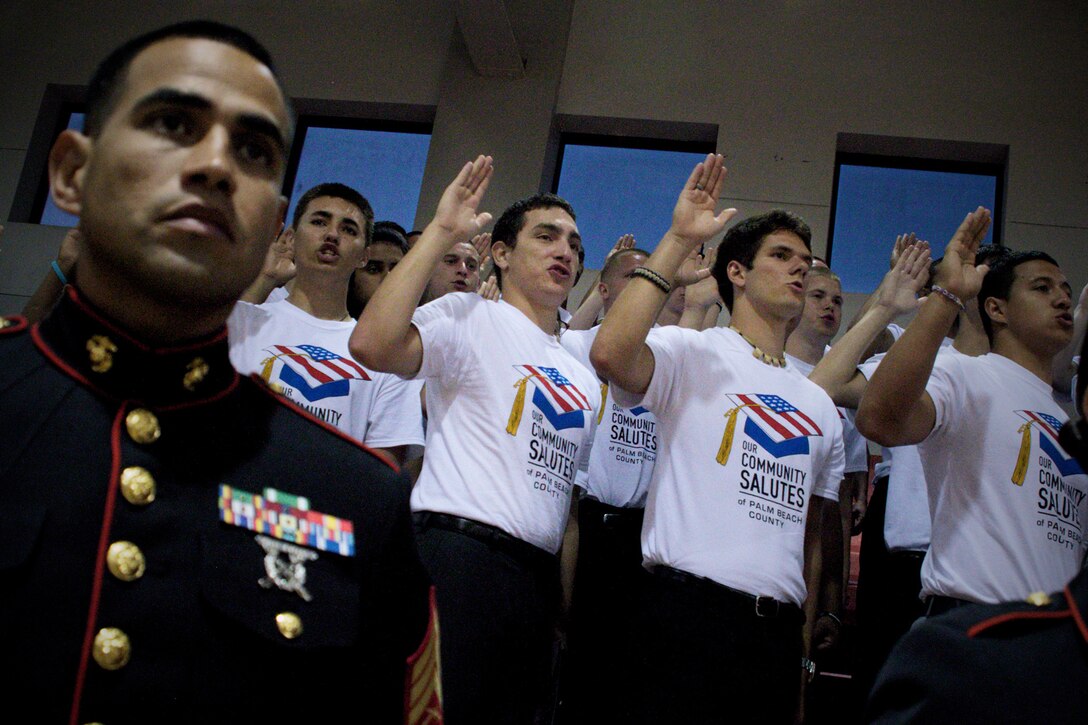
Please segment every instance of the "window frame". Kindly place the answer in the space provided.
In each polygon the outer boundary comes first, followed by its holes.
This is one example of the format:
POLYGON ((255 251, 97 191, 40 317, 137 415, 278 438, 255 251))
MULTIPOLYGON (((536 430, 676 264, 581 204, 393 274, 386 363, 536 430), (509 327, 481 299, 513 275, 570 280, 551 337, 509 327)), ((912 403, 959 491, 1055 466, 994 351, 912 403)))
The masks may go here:
POLYGON ((1009 146, 997 144, 850 133, 838 133, 837 138, 825 253, 826 261, 833 269, 834 236, 839 202, 840 171, 842 165, 865 166, 881 168, 989 175, 996 176, 992 229, 992 243, 1000 246, 1004 244, 1005 201, 1007 192, 1009 146))

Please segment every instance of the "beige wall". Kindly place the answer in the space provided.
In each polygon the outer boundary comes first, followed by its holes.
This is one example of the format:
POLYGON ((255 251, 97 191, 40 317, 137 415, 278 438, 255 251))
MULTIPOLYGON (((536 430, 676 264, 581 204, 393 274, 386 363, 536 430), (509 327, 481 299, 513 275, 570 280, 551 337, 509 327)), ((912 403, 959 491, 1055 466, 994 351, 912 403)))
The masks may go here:
MULTIPOLYGON (((296 97, 434 105, 437 115, 417 222, 422 225, 445 183, 464 160, 481 151, 496 155, 496 176, 486 207, 495 212, 514 199, 537 190, 546 159, 552 112, 718 124, 719 144, 730 168, 723 201, 747 214, 780 205, 799 211, 814 227, 816 252, 825 246, 836 132, 856 132, 1009 144, 1010 158, 1005 237, 1013 248, 1039 247, 1057 256, 1077 288, 1088 281, 1085 246, 1088 222, 1088 88, 1082 76, 1088 65, 1088 6, 1082 2, 903 2, 855 3, 784 0, 753 3, 710 1, 507 0, 506 7, 526 65, 525 76, 514 81, 476 75, 451 2, 439 0, 270 2, 255 0, 210 0, 200 4, 201 15, 246 27, 267 44, 276 58, 289 92, 296 97)), ((7 0, 0 4, 0 48, 4 49, 0 89, 0 218, 6 220, 46 83, 85 84, 95 61, 128 36, 171 21, 193 17, 192 3, 7 0)), ((0 245, 0 313, 16 310, 38 281, 63 231, 10 225, 0 245)))

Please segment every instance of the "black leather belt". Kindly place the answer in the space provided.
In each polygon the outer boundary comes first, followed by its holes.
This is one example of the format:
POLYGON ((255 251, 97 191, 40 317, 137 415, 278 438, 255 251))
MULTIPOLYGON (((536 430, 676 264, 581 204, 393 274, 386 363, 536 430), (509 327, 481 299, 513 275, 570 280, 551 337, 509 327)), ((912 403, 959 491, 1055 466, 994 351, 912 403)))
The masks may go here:
POLYGON ((890 551, 889 556, 893 558, 915 562, 920 564, 924 559, 927 553, 923 551, 906 550, 890 551))
POLYGON ((644 508, 626 507, 616 507, 588 497, 584 497, 579 500, 578 505, 581 518, 579 522, 589 520, 602 525, 606 529, 633 528, 641 531, 645 510, 644 508))
POLYGON ((536 566, 554 566, 558 560, 555 555, 535 545, 511 535, 497 527, 473 520, 448 514, 426 511, 412 513, 413 521, 416 527, 421 528, 431 527, 461 533, 487 544, 519 560, 528 562, 536 566))
POLYGON ((925 598, 925 617, 937 616, 956 608, 976 603, 970 601, 958 598, 939 595, 933 595, 925 598))
POLYGON ((804 623, 804 615, 799 605, 781 601, 769 596, 757 596, 669 566, 657 565, 652 568, 655 575, 693 587, 716 596, 722 596, 734 602, 741 603, 744 608, 749 608, 758 618, 775 618, 784 620, 794 620, 798 623, 804 623))

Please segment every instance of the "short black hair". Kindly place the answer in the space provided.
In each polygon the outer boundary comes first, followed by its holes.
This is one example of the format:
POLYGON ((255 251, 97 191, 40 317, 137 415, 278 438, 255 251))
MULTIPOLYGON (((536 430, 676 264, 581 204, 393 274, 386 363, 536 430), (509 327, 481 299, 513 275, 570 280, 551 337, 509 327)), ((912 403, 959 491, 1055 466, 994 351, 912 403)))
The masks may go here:
POLYGON ((735 260, 746 269, 751 269, 756 255, 764 240, 768 235, 781 231, 792 232, 800 238, 807 249, 811 250, 811 229, 801 217, 789 211, 781 209, 775 209, 766 213, 745 219, 728 230, 718 248, 718 254, 712 272, 718 286, 720 296, 727 310, 731 312, 734 299, 733 286, 727 275, 728 264, 735 260))
POLYGON ((294 209, 291 228, 296 229, 309 204, 316 198, 325 197, 339 198, 350 203, 358 208, 364 217, 365 229, 365 241, 369 245, 374 233, 374 212, 368 200, 360 193, 354 189, 342 183, 331 182, 319 184, 306 191, 300 199, 294 209))
MULTIPOLYGON (((491 245, 501 241, 510 249, 515 247, 518 234, 524 226, 526 213, 536 209, 557 207, 562 209, 576 221, 576 217, 573 207, 564 199, 552 193, 541 193, 517 201, 506 208, 495 224, 492 233, 491 245)), ((494 269, 497 281, 501 288, 502 278, 500 268, 496 265, 494 269)))
POLYGON ((992 298, 1007 300, 1016 275, 1015 271, 1018 266, 1031 261, 1043 261, 1061 267, 1052 257, 1044 252, 1035 250, 1010 252, 990 263, 991 267, 983 279, 977 299, 981 320, 991 346, 994 340, 994 332, 992 320, 986 312, 985 305, 987 299, 992 298))
POLYGON ((377 221, 373 227, 373 233, 370 244, 384 243, 397 247, 403 254, 407 254, 409 247, 407 239, 401 226, 395 222, 391 221, 377 221))
MULTIPOLYGON (((206 39, 230 45, 243 51, 270 69, 287 106, 289 122, 293 124, 293 115, 289 100, 267 49, 249 34, 235 27, 209 20, 191 20, 170 25, 146 33, 128 41, 109 54, 99 65, 90 79, 88 86, 83 134, 94 138, 100 133, 119 96, 132 60, 144 50, 157 42, 176 37, 206 39)), ((293 129, 287 129, 289 138, 293 129)))

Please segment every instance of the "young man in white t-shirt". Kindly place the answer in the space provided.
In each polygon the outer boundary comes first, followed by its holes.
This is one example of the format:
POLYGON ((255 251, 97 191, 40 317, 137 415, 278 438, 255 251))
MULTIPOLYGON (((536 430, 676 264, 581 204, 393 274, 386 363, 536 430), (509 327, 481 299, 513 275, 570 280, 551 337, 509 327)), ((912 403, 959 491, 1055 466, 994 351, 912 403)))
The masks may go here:
POLYGON ((366 306, 352 340, 352 352, 368 366, 426 381, 428 420, 425 462, 411 500, 422 558, 434 578, 441 613, 443 689, 447 723, 531 722, 546 695, 554 625, 560 597, 558 553, 568 518, 575 473, 601 400, 596 377, 560 346, 558 309, 569 293, 575 277, 581 240, 570 205, 555 195, 542 195, 517 202, 500 217, 492 233, 492 256, 500 277, 502 300, 493 303, 474 293, 453 292, 416 309, 416 305, 435 269, 451 246, 478 233, 491 215, 476 212, 491 175, 491 158, 482 156, 465 167, 443 194, 434 220, 366 306))
MULTIPOLYGON (((818 528, 840 525, 842 549, 830 561, 817 556, 817 547, 805 547, 811 559, 805 563, 810 589, 820 589, 814 584, 823 576, 838 578, 825 584, 833 590, 828 596, 834 601, 842 601, 847 583, 851 530, 859 521, 867 501, 869 482, 868 443, 854 427, 852 410, 840 407, 838 411, 842 428, 845 453, 844 479, 837 507, 824 499, 816 498, 807 524, 810 536, 814 536, 818 528)), ((804 306, 797 326, 786 339, 785 354, 786 360, 806 378, 822 358, 840 328, 843 299, 840 280, 827 266, 814 264, 805 276, 805 295, 804 306)), ((812 650, 815 657, 835 647, 841 633, 840 608, 818 612, 811 597, 806 603, 806 622, 812 642, 812 650)))
POLYGON ((1088 514, 1088 481, 1077 463, 1068 457, 1057 442, 1057 432, 1066 417, 1051 388, 1051 362, 1072 336, 1071 289, 1057 264, 1042 252, 1014 253, 995 263, 992 270, 974 264, 976 251, 990 223, 990 211, 980 208, 967 216, 950 242, 925 305, 876 370, 865 391, 858 414, 859 429, 885 446, 920 444, 932 519, 932 541, 922 568, 922 592, 931 616, 968 602, 992 603, 1021 600, 1034 592, 1058 590, 1081 568, 1084 550, 1082 522, 1088 514), (943 337, 960 311, 976 296, 993 352, 979 357, 936 355, 943 337))
POLYGON ((373 212, 365 197, 344 184, 331 183, 314 186, 299 199, 290 228, 285 233, 293 240, 296 275, 287 299, 257 305, 238 301, 228 321, 231 361, 240 372, 256 373, 305 410, 332 427, 403 464, 407 447, 423 444, 418 384, 406 382, 395 376, 366 369, 351 357, 347 344, 355 325, 346 308, 347 291, 352 272, 365 261, 367 243, 373 228, 373 212))
POLYGON ((836 409, 826 394, 785 363, 783 352, 788 328, 803 306, 803 278, 811 263, 808 226, 793 214, 777 210, 734 226, 721 242, 713 272, 722 299, 730 310, 732 327, 700 331, 651 327, 680 268, 693 250, 722 230, 735 209, 714 214, 724 175, 721 155, 710 155, 694 169, 677 201, 671 227, 644 266, 640 267, 602 324, 590 354, 597 371, 610 382, 620 405, 642 405, 657 416, 660 449, 649 491, 642 537, 644 564, 652 572, 638 607, 644 641, 633 717, 640 722, 707 722, 720 720, 726 711, 763 722, 789 722, 795 717, 802 677, 801 605, 806 595, 802 571, 805 518, 812 494, 837 502, 843 464, 842 436, 836 409))

